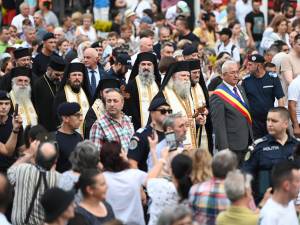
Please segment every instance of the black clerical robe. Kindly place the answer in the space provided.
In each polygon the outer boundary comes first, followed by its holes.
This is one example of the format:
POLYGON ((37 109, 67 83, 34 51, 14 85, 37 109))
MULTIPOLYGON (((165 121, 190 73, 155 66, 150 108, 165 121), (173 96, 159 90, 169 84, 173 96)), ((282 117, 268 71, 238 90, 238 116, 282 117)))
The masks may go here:
POLYGON ((38 116, 38 120, 39 124, 43 125, 48 131, 55 131, 57 127, 56 124, 55 120, 55 116, 53 116, 57 113, 53 110, 53 104, 54 100, 57 90, 57 86, 45 75, 37 79, 33 86, 33 103, 35 107, 38 116))
POLYGON ((132 117, 132 122, 134 126, 135 131, 136 130, 142 127, 145 127, 148 121, 149 117, 149 115, 148 108, 151 102, 151 101, 158 92, 159 88, 155 81, 148 89, 144 87, 138 86, 137 82, 140 82, 138 76, 133 80, 129 81, 127 85, 126 86, 125 93, 126 91, 125 98, 124 106, 123 110, 125 114, 132 117), (140 103, 143 102, 143 104, 140 103), (143 115, 140 114, 143 113, 143 115), (148 100, 147 98, 148 95, 148 100))

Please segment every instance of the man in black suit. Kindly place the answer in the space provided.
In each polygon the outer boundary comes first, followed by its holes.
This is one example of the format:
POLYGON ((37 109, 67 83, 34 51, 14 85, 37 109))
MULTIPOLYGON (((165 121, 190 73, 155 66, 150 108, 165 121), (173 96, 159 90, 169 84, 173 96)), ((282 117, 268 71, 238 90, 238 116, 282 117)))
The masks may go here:
POLYGON ((88 76, 87 82, 88 80, 90 92, 92 97, 95 95, 95 92, 101 78, 103 71, 98 64, 99 58, 97 50, 93 48, 87 48, 84 52, 84 62, 86 69, 87 67, 88 74, 87 72, 88 76))
POLYGON ((210 98, 210 105, 213 127, 215 135, 215 145, 218 150, 222 150, 228 148, 237 154, 240 165, 241 164, 247 151, 248 147, 253 141, 252 126, 252 120, 249 111, 249 104, 243 88, 237 85, 239 80, 238 67, 237 63, 234 61, 226 61, 222 67, 222 72, 223 82, 219 85, 210 98))

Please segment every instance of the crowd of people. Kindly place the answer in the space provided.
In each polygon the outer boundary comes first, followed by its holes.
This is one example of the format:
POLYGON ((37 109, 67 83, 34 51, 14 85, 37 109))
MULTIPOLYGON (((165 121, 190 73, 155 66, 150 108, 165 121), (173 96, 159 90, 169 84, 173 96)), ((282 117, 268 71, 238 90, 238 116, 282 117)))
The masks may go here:
POLYGON ((295 1, 272 0, 266 5, 260 0, 204 0, 194 1, 172 0, 96 0, 92 1, 28 0, 0 0, 0 225, 216 225, 298 225, 300 220, 300 88, 300 7, 295 1))

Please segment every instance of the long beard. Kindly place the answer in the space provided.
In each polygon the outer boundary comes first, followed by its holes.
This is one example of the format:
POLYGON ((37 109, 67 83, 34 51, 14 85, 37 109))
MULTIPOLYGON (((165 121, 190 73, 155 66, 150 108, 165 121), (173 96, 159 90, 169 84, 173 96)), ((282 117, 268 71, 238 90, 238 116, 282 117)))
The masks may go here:
POLYGON ((174 80, 173 83, 173 90, 183 99, 187 99, 189 96, 190 95, 191 83, 190 81, 186 81, 174 80))
POLYGON ((139 75, 142 85, 147 87, 151 85, 154 82, 155 78, 154 73, 152 68, 150 71, 142 71, 141 67, 139 70, 139 75))
POLYGON ((82 85, 82 83, 78 84, 71 83, 69 80, 67 83, 71 88, 73 92, 78 93, 79 93, 82 85))
POLYGON ((31 86, 28 86, 24 88, 22 87, 20 87, 15 84, 13 84, 12 89, 14 93, 16 98, 16 102, 19 104, 23 104, 25 103, 26 105, 26 102, 30 102, 31 100, 31 86))

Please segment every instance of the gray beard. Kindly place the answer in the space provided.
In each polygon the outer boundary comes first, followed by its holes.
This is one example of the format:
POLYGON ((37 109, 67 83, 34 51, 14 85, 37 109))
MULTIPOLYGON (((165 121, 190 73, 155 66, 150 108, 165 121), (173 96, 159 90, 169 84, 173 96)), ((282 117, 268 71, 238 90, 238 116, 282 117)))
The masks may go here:
POLYGON ((12 89, 14 93, 16 98, 16 102, 19 104, 23 104, 27 102, 31 101, 31 86, 27 86, 26 88, 21 88, 15 84, 13 84, 12 89))
POLYGON ((151 85, 154 82, 155 78, 154 74, 150 72, 151 73, 147 72, 140 72, 139 75, 142 85, 147 87, 151 85))
POLYGON ((187 99, 189 96, 190 95, 191 83, 190 81, 181 81, 175 80, 173 84, 173 90, 183 99, 187 99))

